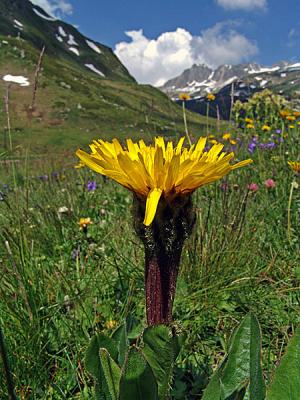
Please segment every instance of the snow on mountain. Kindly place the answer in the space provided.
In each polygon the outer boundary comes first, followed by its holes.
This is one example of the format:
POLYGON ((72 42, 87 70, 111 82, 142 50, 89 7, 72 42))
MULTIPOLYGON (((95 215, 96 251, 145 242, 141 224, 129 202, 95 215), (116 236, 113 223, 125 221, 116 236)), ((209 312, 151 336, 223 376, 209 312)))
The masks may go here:
POLYGON ((56 21, 56 18, 55 18, 48 16, 47 16, 43 14, 38 10, 36 8, 32 7, 32 9, 36 15, 40 16, 39 17, 44 19, 48 21, 56 21))
POLYGON ((10 83, 15 83, 20 85, 21 86, 29 86, 30 84, 27 77, 21 76, 16 76, 8 74, 2 77, 3 80, 10 83))
POLYGON ((102 53, 98 46, 97 47, 95 43, 91 41, 86 39, 86 42, 89 47, 97 53, 100 54, 102 53))
POLYGON ((248 86, 251 90, 262 89, 271 84, 275 78, 276 84, 281 83, 277 80, 284 79, 288 79, 289 73, 300 70, 300 63, 290 63, 283 61, 270 67, 263 66, 256 63, 233 65, 223 64, 214 70, 204 65, 194 65, 190 68, 184 71, 181 75, 166 82, 160 89, 170 96, 173 99, 178 99, 178 95, 182 92, 187 92, 192 98, 199 98, 206 95, 209 91, 216 93, 226 86, 238 82, 241 84, 240 80, 245 81, 245 86, 248 86))
POLYGON ((92 64, 85 64, 85 66, 97 74, 103 77, 105 77, 105 75, 92 64))

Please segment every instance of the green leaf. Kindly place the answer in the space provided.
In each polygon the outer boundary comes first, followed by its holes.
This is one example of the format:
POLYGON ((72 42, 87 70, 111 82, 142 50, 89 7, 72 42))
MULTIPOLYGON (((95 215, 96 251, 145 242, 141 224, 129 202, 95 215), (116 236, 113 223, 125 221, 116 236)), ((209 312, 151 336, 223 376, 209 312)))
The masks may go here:
POLYGON ((173 335, 172 330, 168 327, 164 325, 157 325, 155 326, 146 328, 143 334, 144 347, 143 347, 142 351, 145 357, 152 369, 156 379, 158 386, 159 399, 164 399, 167 395, 169 391, 171 382, 173 375, 173 369, 175 360, 180 350, 180 343, 178 337, 173 335))
POLYGON ((85 358, 85 364, 86 368, 94 377, 99 378, 99 375, 101 375, 101 364, 99 356, 99 348, 106 348, 110 354, 113 359, 116 360, 118 356, 118 352, 117 345, 115 341, 109 337, 101 333, 93 336, 86 351, 85 358))
POLYGON ((298 329, 289 343, 285 354, 283 357, 281 362, 274 375, 270 386, 267 392, 267 400, 299 400, 300 396, 300 329, 298 329))
POLYGON ((229 351, 227 360, 222 371, 221 378, 224 394, 224 400, 236 391, 239 391, 250 383, 250 400, 263 400, 265 397, 265 386, 261 366, 261 336, 260 327, 256 317, 250 313, 244 319, 233 335, 229 351))
POLYGON ((121 367, 124 364, 125 360, 126 353, 129 345, 128 341, 127 334, 126 324, 124 323, 116 329, 112 335, 112 337, 118 344, 118 362, 121 367))
POLYGON ((119 388, 121 375, 121 371, 119 367, 115 361, 110 356, 107 350, 102 347, 99 351, 100 358, 104 376, 110 397, 110 400, 118 400, 119 396, 119 388))
POLYGON ((121 377, 120 386, 120 400, 158 400, 157 384, 153 373, 149 365, 140 351, 133 347, 129 351, 126 360, 124 370, 121 377))
POLYGON ((249 384, 249 400, 265 400, 265 387, 261 365, 261 336, 260 327, 256 317, 250 313, 244 319, 235 332, 232 337, 228 355, 223 362, 211 380, 205 391, 203 400, 210 400, 217 399, 226 400, 243 398, 246 389, 249 384))
POLYGON ((220 400, 221 398, 221 388, 220 375, 220 371, 218 370, 213 376, 210 381, 204 392, 204 394, 202 398, 202 400, 220 400))
POLYGON ((99 351, 101 347, 106 348, 111 355, 113 359, 117 360, 118 352, 117 345, 114 340, 108 337, 103 334, 98 334, 93 336, 86 351, 85 358, 85 365, 88 372, 94 376, 95 380, 95 387, 96 395, 97 399, 102 400, 110 400, 110 397, 106 383, 100 358, 99 351))

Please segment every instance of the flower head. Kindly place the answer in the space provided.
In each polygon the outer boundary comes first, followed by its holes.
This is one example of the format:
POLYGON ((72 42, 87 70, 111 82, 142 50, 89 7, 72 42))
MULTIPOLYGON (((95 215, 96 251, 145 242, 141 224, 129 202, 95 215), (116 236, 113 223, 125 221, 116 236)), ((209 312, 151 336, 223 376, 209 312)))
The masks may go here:
POLYGON ((179 100, 186 101, 191 99, 190 95, 186 93, 180 93, 179 96, 179 100))
POLYGON ((92 219, 88 217, 89 218, 80 218, 79 223, 78 223, 80 226, 80 230, 86 230, 89 225, 93 224, 92 219))
POLYGON ((76 154, 85 164, 98 173, 108 176, 134 193, 140 198, 146 200, 146 206, 144 222, 146 226, 151 224, 155 216, 159 201, 162 196, 169 203, 179 196, 183 196, 194 192, 197 188, 220 179, 231 171, 251 163, 250 159, 239 162, 233 165, 229 163, 234 158, 234 153, 228 153, 222 152, 224 145, 219 143, 212 146, 209 151, 205 151, 206 138, 202 137, 194 144, 188 148, 183 147, 184 138, 180 139, 175 148, 172 142, 165 143, 164 137, 156 137, 154 145, 147 146, 142 139, 136 144, 131 139, 127 139, 127 148, 123 148, 117 139, 113 139, 112 143, 101 140, 93 142, 90 146, 91 155, 81 150, 77 150, 76 154))
POLYGON ((210 101, 214 101, 216 97, 215 96, 214 94, 210 93, 208 93, 206 97, 207 100, 210 101))
POLYGON ((245 122, 249 124, 253 124, 253 119, 247 117, 246 119, 245 117, 245 122))
POLYGON ((288 164, 292 170, 298 173, 300 173, 300 162, 290 161, 288 161, 288 164))
POLYGON ((87 190, 90 192, 92 192, 96 190, 97 186, 97 185, 96 181, 88 181, 86 185, 87 190))
POLYGON ((262 126, 262 130, 265 131, 270 131, 271 129, 271 127, 265 124, 265 125, 262 126))
POLYGON ((224 140, 227 140, 231 139, 231 134, 229 133, 224 133, 222 137, 224 140))
POLYGON ((248 123, 246 126, 247 129, 254 129, 254 125, 252 123, 248 123))
POLYGON ((248 186, 249 191, 256 192, 259 190, 259 186, 255 183, 250 183, 248 186))
POLYGON ((291 121, 295 121, 296 117, 293 115, 288 115, 287 117, 286 115, 286 120, 291 121))
POLYGON ((275 188, 276 186, 276 182, 272 179, 267 179, 264 183, 266 188, 269 189, 275 188))
POLYGON ((280 116, 284 118, 288 116, 289 114, 290 116, 290 112, 287 110, 283 110, 281 111, 280 112, 280 116))

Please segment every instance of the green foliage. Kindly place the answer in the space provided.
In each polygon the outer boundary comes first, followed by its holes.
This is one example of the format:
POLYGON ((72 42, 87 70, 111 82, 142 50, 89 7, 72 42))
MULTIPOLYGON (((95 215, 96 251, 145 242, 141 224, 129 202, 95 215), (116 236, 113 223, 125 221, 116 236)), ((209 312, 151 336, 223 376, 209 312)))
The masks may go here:
POLYGON ((155 400, 162 399, 162 397, 158 397, 157 383, 154 376, 152 370, 141 352, 137 348, 133 347, 129 350, 127 355, 125 364, 121 379, 120 386, 120 400, 129 400, 133 399, 140 400, 155 400))
POLYGON ((249 385, 250 400, 263 400, 265 396, 265 386, 262 373, 260 351, 261 353, 261 339, 260 328, 257 319, 252 314, 248 314, 234 333, 229 350, 228 356, 224 361, 208 386, 204 395, 203 400, 210 400, 214 395, 216 399, 224 400, 229 399, 236 393, 243 391, 249 385))
POLYGON ((287 348, 286 353, 283 358, 275 372, 272 380, 268 390, 266 400, 296 400, 299 398, 300 388, 300 329, 298 329, 291 340, 287 348))
POLYGON ((146 328, 143 334, 143 338, 144 346, 142 351, 153 371, 158 385, 158 393, 160 399, 164 399, 169 392, 173 375, 174 363, 179 353, 179 340, 176 334, 175 336, 169 327, 162 325, 155 326, 146 328))

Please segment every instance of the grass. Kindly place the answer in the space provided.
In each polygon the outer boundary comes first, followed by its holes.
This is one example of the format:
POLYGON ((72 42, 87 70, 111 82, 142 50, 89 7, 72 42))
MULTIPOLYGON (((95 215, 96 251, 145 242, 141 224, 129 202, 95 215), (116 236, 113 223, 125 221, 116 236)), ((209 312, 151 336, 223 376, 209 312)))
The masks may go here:
MULTIPOLYGON (((144 324, 143 249, 132 228, 131 195, 123 188, 87 170, 74 170, 72 161, 66 163, 65 159, 24 157, 20 153, 16 164, 3 164, 1 181, 3 185, 0 206, 0 323, 3 329, 17 392, 21 399, 92 399, 92 381, 84 369, 83 359, 88 340, 97 331, 109 332, 126 317, 131 316, 139 331, 144 324), (78 229, 80 217, 90 217, 93 222, 86 234, 78 229), (87 192, 86 183, 92 180, 98 182, 95 192, 87 192)), ((249 167, 232 173, 225 181, 203 187, 194 194, 194 203, 197 214, 197 222, 192 236, 185 245, 175 304, 175 318, 179 321, 188 337, 177 365, 173 394, 174 399, 198 399, 213 370, 226 352, 231 331, 250 309, 257 314, 262 325, 264 374, 269 379, 296 325, 300 322, 299 311, 300 279, 298 230, 300 225, 298 210, 300 203, 299 191, 295 189, 292 204, 292 238, 287 240, 287 208, 290 184, 295 177, 287 165, 287 160, 298 160, 298 130, 297 128, 274 150, 256 150, 253 154, 254 163, 249 167), (263 181, 271 177, 277 182, 274 189, 265 189, 263 181), (247 187, 252 182, 259 184, 258 192, 250 192, 247 187)), ((248 158, 246 131, 241 136, 243 142, 236 151, 239 159, 248 158)), ((7 398, 5 381, 0 381, 0 398, 7 398)))
MULTIPOLYGON (((61 153, 70 148, 79 145, 84 146, 96 136, 109 138, 142 137, 150 141, 154 135, 161 134, 176 136, 184 132, 184 127, 181 108, 160 91, 148 85, 141 85, 125 80, 112 80, 99 78, 96 74, 84 70, 65 59, 52 57, 48 55, 44 55, 36 98, 36 106, 34 111, 30 112, 29 107, 31 103, 35 69, 40 52, 28 42, 0 35, 0 41, 5 39, 8 44, 1 47, 0 60, 0 74, 24 75, 29 78, 31 85, 27 87, 22 87, 12 84, 9 90, 9 106, 12 124, 13 141, 15 146, 19 145, 25 148, 31 147, 32 151, 47 155, 50 149, 61 153)), ((188 112, 189 125, 192 134, 199 134, 199 130, 206 124, 205 118, 194 113, 188 112)), ((7 122, 6 115, 3 111, 0 115, 0 124, 4 127, 0 139, 0 151, 4 149, 7 122)), ((0 91, 5 92, 7 85, 4 81, 0 81, 0 91)), ((214 121, 210 120, 211 126, 215 125, 214 121)))

